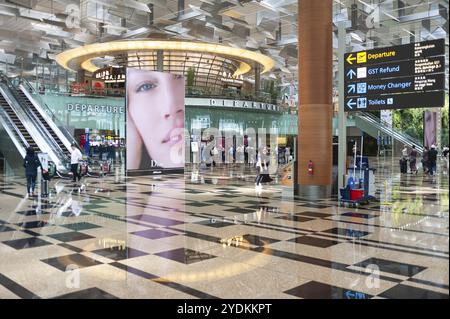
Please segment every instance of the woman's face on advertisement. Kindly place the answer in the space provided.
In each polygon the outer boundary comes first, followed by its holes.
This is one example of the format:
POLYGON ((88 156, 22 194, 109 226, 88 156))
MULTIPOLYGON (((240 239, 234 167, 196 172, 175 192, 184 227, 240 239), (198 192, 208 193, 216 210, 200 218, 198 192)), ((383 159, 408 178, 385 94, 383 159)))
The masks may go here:
POLYGON ((151 158, 161 167, 179 167, 184 165, 183 159, 184 155, 183 147, 184 145, 184 111, 185 107, 184 102, 184 77, 167 73, 155 72, 143 70, 128 69, 127 76, 127 87, 128 109, 130 117, 134 123, 151 158))

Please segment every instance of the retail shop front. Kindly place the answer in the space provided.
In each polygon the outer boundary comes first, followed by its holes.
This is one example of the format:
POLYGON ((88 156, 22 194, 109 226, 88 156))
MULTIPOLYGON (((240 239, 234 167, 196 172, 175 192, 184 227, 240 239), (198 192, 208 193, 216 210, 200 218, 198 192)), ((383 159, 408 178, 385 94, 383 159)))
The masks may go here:
MULTIPOLYGON (((187 97, 185 101, 186 105, 185 126, 190 135, 191 141, 199 141, 205 130, 209 128, 217 128, 224 137, 228 133, 244 135, 248 129, 253 129, 257 132, 263 129, 268 133, 276 129, 278 134, 281 147, 293 142, 293 138, 296 134, 296 116, 292 114, 287 114, 281 110, 279 106, 269 103, 255 101, 204 97, 200 98, 187 97)), ((90 155, 97 157, 96 147, 107 144, 120 148, 124 146, 126 141, 125 121, 126 117, 125 98, 121 97, 97 97, 50 95, 41 96, 58 119, 66 126, 83 148, 86 142, 90 143, 90 155)), ((192 159, 187 157, 188 162, 192 159)))

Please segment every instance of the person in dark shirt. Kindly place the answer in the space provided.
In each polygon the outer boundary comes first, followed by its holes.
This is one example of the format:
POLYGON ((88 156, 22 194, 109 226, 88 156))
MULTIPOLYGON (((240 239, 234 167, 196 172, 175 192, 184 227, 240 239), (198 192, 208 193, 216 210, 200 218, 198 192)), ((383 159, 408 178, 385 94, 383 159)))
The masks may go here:
POLYGON ((434 174, 436 171, 436 167, 437 155, 438 153, 435 145, 432 145, 430 150, 428 153, 428 162, 430 175, 434 175, 434 174))
POLYGON ((27 153, 24 159, 24 163, 25 171, 27 182, 27 193, 28 193, 30 197, 35 196, 34 191, 36 183, 37 174, 37 170, 39 166, 41 166, 38 156, 35 153, 33 148, 29 147, 27 150, 27 153))

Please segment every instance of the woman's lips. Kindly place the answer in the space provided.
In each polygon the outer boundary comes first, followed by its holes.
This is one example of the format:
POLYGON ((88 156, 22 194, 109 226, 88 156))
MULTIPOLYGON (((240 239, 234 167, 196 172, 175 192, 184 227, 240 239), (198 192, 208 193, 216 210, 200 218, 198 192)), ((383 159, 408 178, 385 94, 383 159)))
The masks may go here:
POLYGON ((174 145, 181 142, 183 139, 183 128, 173 128, 169 133, 163 140, 162 142, 163 144, 167 144, 170 146, 174 145))

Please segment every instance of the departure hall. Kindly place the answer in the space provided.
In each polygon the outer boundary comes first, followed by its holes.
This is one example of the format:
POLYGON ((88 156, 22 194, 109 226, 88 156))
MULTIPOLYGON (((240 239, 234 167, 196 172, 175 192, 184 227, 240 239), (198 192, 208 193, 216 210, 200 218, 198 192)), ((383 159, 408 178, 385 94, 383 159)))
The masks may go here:
MULTIPOLYGON (((449 299, 449 195, 448 0, 118 0, 0 0, 0 299, 182 299, 181 313, 197 310, 204 315, 209 308, 191 309, 187 299, 291 299, 301 305, 301 299, 449 299)), ((251 307, 269 313, 268 302, 258 301, 251 307)))

